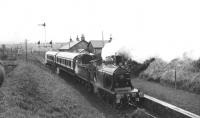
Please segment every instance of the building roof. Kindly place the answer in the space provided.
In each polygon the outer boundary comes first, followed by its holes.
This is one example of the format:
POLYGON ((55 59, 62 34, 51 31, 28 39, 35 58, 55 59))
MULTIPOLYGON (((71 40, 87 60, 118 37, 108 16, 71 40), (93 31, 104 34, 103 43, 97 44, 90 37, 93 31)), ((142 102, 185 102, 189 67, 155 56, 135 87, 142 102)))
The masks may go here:
POLYGON ((68 49, 69 49, 80 42, 82 41, 73 40, 73 41, 68 42, 63 46, 60 48, 59 49, 59 50, 68 49))
POLYGON ((103 48, 106 43, 109 43, 109 40, 91 40, 90 43, 92 44, 93 48, 103 48))

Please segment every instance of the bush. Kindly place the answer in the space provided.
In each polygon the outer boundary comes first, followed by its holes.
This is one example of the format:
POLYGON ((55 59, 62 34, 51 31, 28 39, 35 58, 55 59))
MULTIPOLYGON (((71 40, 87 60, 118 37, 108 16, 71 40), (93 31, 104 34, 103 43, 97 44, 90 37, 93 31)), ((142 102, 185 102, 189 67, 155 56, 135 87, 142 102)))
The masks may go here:
POLYGON ((162 60, 163 59, 156 58, 154 61, 149 64, 148 68, 141 73, 140 76, 144 76, 144 75, 149 77, 145 79, 148 79, 146 80, 160 81, 160 79, 162 75, 167 64, 167 63, 162 60))
POLYGON ((133 60, 128 62, 128 64, 132 74, 137 77, 138 75, 139 77, 139 74, 143 71, 147 69, 147 68, 150 64, 151 63, 155 60, 155 58, 151 58, 147 60, 143 63, 138 63, 138 62, 133 60))
POLYGON ((164 85, 168 85, 169 86, 174 87, 175 83, 175 69, 176 71, 176 82, 177 88, 182 89, 189 91, 195 92, 196 93, 200 93, 200 59, 194 61, 194 60, 187 58, 183 58, 185 59, 175 59, 168 63, 165 62, 160 59, 157 59, 151 63, 150 64, 147 69, 140 74, 141 79, 142 78, 145 78, 146 80, 159 82, 164 85))

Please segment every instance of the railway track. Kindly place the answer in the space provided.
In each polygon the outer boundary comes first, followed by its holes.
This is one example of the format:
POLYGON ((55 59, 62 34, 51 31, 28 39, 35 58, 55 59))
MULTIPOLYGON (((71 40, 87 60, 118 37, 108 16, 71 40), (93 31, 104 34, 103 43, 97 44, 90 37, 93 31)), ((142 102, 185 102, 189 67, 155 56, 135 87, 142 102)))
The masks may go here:
MULTIPOLYGON (((142 106, 145 110, 145 114, 151 118, 200 118, 200 116, 185 110, 181 108, 175 106, 166 102, 162 101, 151 96, 145 94, 144 97, 144 101, 142 105, 142 106)), ((42 64, 44 64, 44 60, 41 58, 36 57, 34 56, 35 59, 42 64)))

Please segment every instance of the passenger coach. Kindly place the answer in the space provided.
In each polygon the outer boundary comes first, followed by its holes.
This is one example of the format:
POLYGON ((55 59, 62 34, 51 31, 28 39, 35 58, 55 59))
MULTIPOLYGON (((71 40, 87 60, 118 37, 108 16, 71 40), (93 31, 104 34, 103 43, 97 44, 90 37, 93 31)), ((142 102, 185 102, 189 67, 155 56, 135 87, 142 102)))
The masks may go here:
POLYGON ((57 69, 56 67, 57 73, 60 73, 60 70, 70 73, 72 75, 76 74, 75 73, 75 70, 74 72, 76 65, 76 60, 78 55, 79 55, 81 54, 77 53, 63 52, 59 52, 56 56, 56 63, 57 69))
POLYGON ((45 63, 46 65, 55 66, 56 58, 56 54, 58 54, 58 52, 54 51, 47 51, 45 54, 45 63))

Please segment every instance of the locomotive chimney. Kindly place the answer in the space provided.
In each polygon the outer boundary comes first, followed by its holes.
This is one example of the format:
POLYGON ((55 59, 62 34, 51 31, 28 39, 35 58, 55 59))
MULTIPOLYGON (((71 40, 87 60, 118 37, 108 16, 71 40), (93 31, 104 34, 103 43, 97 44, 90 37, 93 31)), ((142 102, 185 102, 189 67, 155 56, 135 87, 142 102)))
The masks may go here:
POLYGON ((70 35, 70 42, 72 42, 72 39, 70 35))
POLYGON ((110 35, 109 43, 112 42, 112 35, 110 35))
POLYGON ((123 62, 123 57, 120 55, 119 54, 115 54, 115 64, 118 66, 122 66, 123 62))

